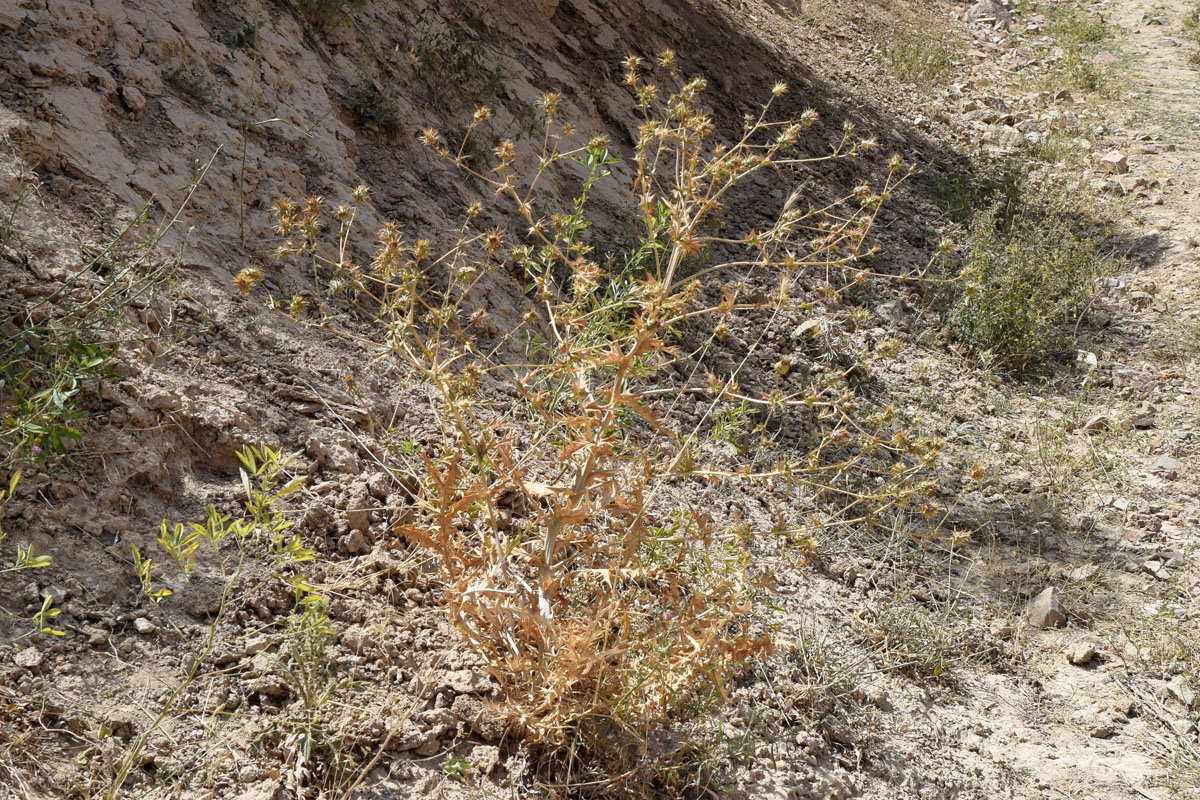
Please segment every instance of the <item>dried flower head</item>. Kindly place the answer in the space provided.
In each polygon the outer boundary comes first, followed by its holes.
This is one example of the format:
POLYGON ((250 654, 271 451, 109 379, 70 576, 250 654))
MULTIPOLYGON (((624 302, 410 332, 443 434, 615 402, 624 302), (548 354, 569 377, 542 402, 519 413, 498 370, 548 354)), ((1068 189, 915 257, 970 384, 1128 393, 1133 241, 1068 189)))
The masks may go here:
POLYGON ((421 132, 420 137, 423 144, 431 149, 438 151, 442 150, 442 144, 440 135, 435 129, 427 128, 421 132))
POLYGON ((254 266, 247 266, 240 271, 234 280, 234 284, 238 291, 242 293, 249 293, 261 283, 263 277, 260 269, 254 266))
POLYGON ((548 119, 553 119, 559 108, 561 101, 561 94, 556 92, 547 92, 539 100, 539 106, 548 119))

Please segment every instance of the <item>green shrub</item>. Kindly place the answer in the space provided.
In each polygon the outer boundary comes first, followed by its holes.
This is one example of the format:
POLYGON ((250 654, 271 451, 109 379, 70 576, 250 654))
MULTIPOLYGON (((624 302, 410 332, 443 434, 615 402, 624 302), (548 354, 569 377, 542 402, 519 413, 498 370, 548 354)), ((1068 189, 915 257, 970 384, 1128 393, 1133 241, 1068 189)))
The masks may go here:
POLYGON ((969 222, 956 259, 958 270, 955 299, 945 315, 945 329, 952 340, 970 354, 1007 371, 1024 371, 1057 356, 1072 353, 1073 326, 1095 296, 1098 278, 1113 271, 1114 259, 1105 249, 1085 210, 1061 191, 1031 192, 1027 187, 1026 197, 1014 205, 1007 199, 999 199, 969 222))

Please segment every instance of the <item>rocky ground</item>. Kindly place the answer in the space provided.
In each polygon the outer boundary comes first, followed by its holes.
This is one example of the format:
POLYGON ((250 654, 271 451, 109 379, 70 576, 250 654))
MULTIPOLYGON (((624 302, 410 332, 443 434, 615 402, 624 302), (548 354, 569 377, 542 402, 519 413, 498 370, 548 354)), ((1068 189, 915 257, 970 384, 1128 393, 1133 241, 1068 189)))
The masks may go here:
MULTIPOLYGON (((736 131, 746 102, 782 79, 794 87, 782 113, 817 107, 824 121, 803 147, 820 154, 846 118, 882 145, 879 154, 793 176, 817 202, 881 175, 893 150, 920 167, 879 218, 884 273, 925 263, 954 225, 932 188, 1010 158, 1032 165, 1037 180, 1063 182, 1116 221, 1110 237, 1125 259, 1076 330, 1078 356, 1038 379, 1018 379, 981 367, 937 340, 938 294, 884 283, 854 299, 865 312, 821 306, 847 333, 812 363, 834 370, 839 347, 895 340, 899 352, 873 367, 880 394, 918 430, 944 440, 946 481, 978 463, 987 480, 948 500, 947 520, 971 536, 916 539, 898 523, 891 534, 818 536, 813 553, 764 547, 777 587, 765 619, 779 628, 780 651, 743 678, 717 725, 730 746, 696 797, 1181 798, 1200 796, 1200 654, 1198 451, 1200 342, 1200 131, 1195 7, 1186 1, 1015 4, 712 2, 429 4, 373 1, 321 22, 289 2, 254 4, 21 0, 0 6, 2 251, 4 337, 27 324, 73 319, 125 292, 104 329, 120 340, 111 377, 82 387, 80 439, 66 456, 26 458, 15 498, 3 507, 5 567, 26 545, 53 559, 43 568, 0 571, 0 797, 550 797, 534 754, 507 738, 486 666, 447 625, 429 558, 392 534, 411 512, 414 487, 392 467, 438 439, 425 389, 357 343, 296 324, 235 293, 232 277, 248 264, 262 267, 279 294, 307 291, 304 271, 274 267, 273 200, 319 193, 342 202, 360 182, 371 187, 367 230, 390 218, 415 231, 444 231, 482 191, 418 145, 419 129, 461 130, 478 102, 494 106, 496 131, 521 140, 542 91, 562 90, 571 123, 628 147, 637 122, 620 82, 620 58, 676 48, 686 71, 708 74, 717 124, 736 131), (142 592, 130 545, 160 561, 159 521, 202 521, 207 505, 238 514, 243 497, 237 452, 248 444, 291 450, 308 483, 285 511, 316 560, 294 571, 329 597, 330 638, 310 660, 335 694, 315 735, 297 700, 295 592, 257 563, 240 572, 236 603, 223 601, 221 571, 208 562, 191 582, 162 567, 158 581, 175 592, 156 606, 142 592), (897 21, 952 44, 950 63, 932 79, 903 69, 897 21), (1105 38, 1067 39, 1055 14, 1068 4, 1108 24, 1105 38)), ((791 499, 769 494, 725 497, 734 517, 769 521, 791 499)), ((485 309, 498 320, 525 312, 520 285, 492 285, 485 309)), ((600 188, 601 227, 620 233, 620 192, 600 188)), ((789 346, 782 336, 749 361, 764 376, 789 346)), ((753 221, 763 197, 752 192, 734 214, 753 221)), ((753 190, 779 203, 784 191, 766 183, 753 190)), ((755 341, 750 317, 733 334, 743 340, 755 341)))

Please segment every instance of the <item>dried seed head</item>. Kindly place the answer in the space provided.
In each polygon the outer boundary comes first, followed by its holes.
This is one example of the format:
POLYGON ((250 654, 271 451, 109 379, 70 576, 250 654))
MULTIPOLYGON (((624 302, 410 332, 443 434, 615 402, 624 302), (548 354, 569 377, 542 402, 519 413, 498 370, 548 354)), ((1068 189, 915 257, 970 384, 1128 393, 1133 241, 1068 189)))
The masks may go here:
POLYGON ((427 128, 421 132, 420 137, 423 144, 431 149, 440 151, 442 146, 440 135, 435 129, 427 128))
POLYGON ((259 268, 252 266, 247 266, 240 271, 234 280, 234 284, 238 291, 242 293, 249 293, 262 282, 262 274, 259 268))
POLYGON ((623 68, 625 71, 625 83, 628 85, 636 85, 638 80, 637 75, 640 65, 640 58, 634 55, 631 55, 626 57, 622 63, 623 68))
POLYGON ((539 106, 549 119, 553 119, 558 110, 561 100, 561 94, 556 92, 549 92, 541 96, 539 102, 539 106))
POLYGON ((496 146, 493 151, 500 161, 502 166, 506 166, 512 163, 515 159, 517 154, 515 146, 512 141, 506 139, 496 146))

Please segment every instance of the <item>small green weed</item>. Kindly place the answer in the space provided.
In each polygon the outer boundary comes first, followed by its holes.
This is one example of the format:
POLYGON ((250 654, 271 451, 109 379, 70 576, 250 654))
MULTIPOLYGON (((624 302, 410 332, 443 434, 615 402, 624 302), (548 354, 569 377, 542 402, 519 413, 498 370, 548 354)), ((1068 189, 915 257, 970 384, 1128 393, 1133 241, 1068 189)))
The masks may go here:
MULTIPOLYGON (((415 22, 408 44, 408 57, 416 78, 431 103, 446 99, 451 92, 469 92, 475 101, 484 100, 497 96, 508 76, 501 68, 489 66, 487 54, 482 39, 461 15, 429 22, 422 16, 415 22)), ((533 124, 533 120, 526 120, 523 128, 533 124)))
POLYGON ((180 66, 166 72, 164 76, 164 82, 179 92, 182 96, 203 108, 209 108, 213 105, 215 97, 211 80, 208 71, 198 66, 180 66))
POLYGON ((347 105, 354 113, 360 122, 373 124, 386 133, 395 134, 401 129, 401 119, 399 111, 394 101, 374 84, 357 88, 347 99, 347 105))
POLYGON ((1039 4, 1034 9, 1048 18, 1045 33, 1053 39, 1063 55, 1046 71, 1039 73, 1042 87, 1051 91, 1066 85, 1081 92, 1110 96, 1115 90, 1112 73, 1104 65, 1096 64, 1093 59, 1100 51, 1100 46, 1112 37, 1112 29, 1103 19, 1074 3, 1039 4))
POLYGON ((78 440, 82 435, 72 423, 86 414, 79 406, 80 395, 89 384, 98 388, 103 381, 116 377, 111 360, 115 349, 104 344, 90 343, 80 338, 80 331, 38 324, 0 342, 0 429, 0 469, 19 461, 36 460, 48 453, 66 454, 69 440, 78 440))
POLYGON ((941 82, 954 70, 957 51, 956 42, 949 32, 940 26, 914 22, 900 25, 885 43, 884 53, 892 73, 901 81, 921 87, 931 87, 941 82))
POLYGON ((290 457, 270 448, 247 446, 239 453, 241 484, 245 495, 241 515, 222 514, 215 506, 209 506, 202 522, 169 524, 164 518, 156 542, 167 558, 164 566, 134 545, 131 549, 134 568, 143 593, 161 626, 174 632, 190 659, 190 666, 146 728, 136 738, 117 764, 104 800, 115 800, 143 761, 143 754, 163 725, 176 711, 181 699, 198 678, 205 663, 218 643, 217 632, 232 611, 267 584, 280 579, 293 588, 302 612, 299 632, 289 638, 296 648, 287 664, 296 666, 289 675, 307 711, 322 704, 328 686, 322 682, 324 664, 314 665, 325 637, 321 601, 300 576, 281 577, 282 571, 312 559, 278 506, 301 488, 305 480, 289 473, 290 457), (199 637, 179 625, 176 617, 161 608, 175 593, 159 580, 168 569, 173 575, 172 583, 177 589, 201 597, 200 576, 211 574, 219 587, 217 596, 206 601, 214 608, 199 637), (248 581, 250 574, 264 571, 267 577, 248 581), (310 604, 317 610, 308 614, 310 604))
POLYGON ((257 46, 259 39, 259 32, 264 23, 260 19, 247 23, 236 30, 226 39, 226 45, 232 49, 241 49, 252 50, 257 46))
POLYGON ((1117 259, 1104 249, 1102 233, 1094 229, 1088 214, 1065 189, 1037 189, 1027 184, 1023 197, 1014 205, 1009 198, 999 198, 967 224, 964 238, 954 258, 958 268, 957 294, 943 320, 949 338, 968 353, 1002 370, 1020 372, 1040 365, 1055 357, 1072 354, 1073 326, 1096 295, 1098 278, 1114 271, 1117 259))
POLYGON ((1194 3, 1182 16, 1181 21, 1185 30, 1192 38, 1200 40, 1200 3, 1194 3))

